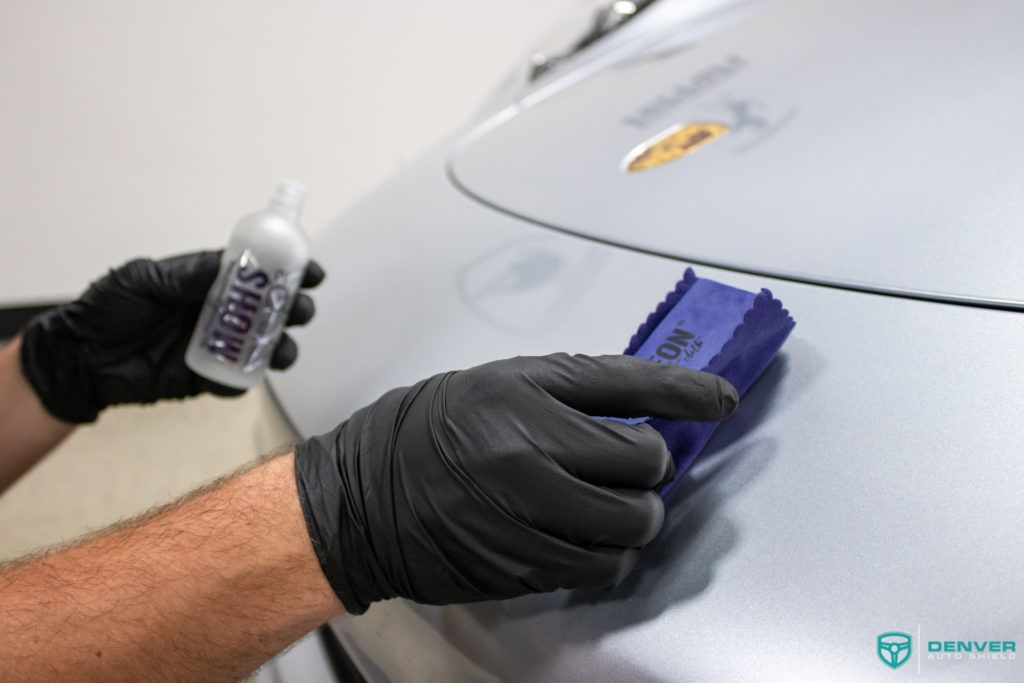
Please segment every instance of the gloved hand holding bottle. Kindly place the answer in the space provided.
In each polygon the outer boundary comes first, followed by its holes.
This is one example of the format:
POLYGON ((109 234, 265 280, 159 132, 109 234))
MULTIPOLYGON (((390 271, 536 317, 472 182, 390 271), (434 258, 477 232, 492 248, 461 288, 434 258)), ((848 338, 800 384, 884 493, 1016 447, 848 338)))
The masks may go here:
POLYGON ((225 396, 237 395, 261 381, 267 368, 284 369, 296 362, 297 346, 282 328, 309 323, 314 313, 313 299, 297 290, 317 286, 325 276, 321 266, 309 260, 309 244, 298 222, 306 188, 296 181, 281 181, 266 208, 241 218, 225 250, 198 252, 160 260, 135 259, 96 280, 78 300, 52 309, 32 320, 20 334, 21 364, 25 376, 50 414, 66 423, 91 423, 106 406, 190 397, 206 391, 225 396))
MULTIPOLYGON (((118 404, 151 403, 161 399, 180 399, 206 392, 232 397, 244 392, 198 375, 186 365, 185 353, 207 296, 221 268, 222 251, 203 251, 159 260, 136 259, 114 269, 94 282, 76 301, 54 308, 33 319, 21 332, 21 370, 50 414, 66 423, 92 423, 104 408, 118 404)), ((298 350, 294 340, 284 333, 270 354, 271 367, 284 370, 295 362, 298 350)), ((304 325, 311 320, 315 311, 311 297, 298 293, 288 314, 287 325, 304 325)), ((319 264, 310 262, 301 281, 302 287, 315 287, 325 276, 319 264)))

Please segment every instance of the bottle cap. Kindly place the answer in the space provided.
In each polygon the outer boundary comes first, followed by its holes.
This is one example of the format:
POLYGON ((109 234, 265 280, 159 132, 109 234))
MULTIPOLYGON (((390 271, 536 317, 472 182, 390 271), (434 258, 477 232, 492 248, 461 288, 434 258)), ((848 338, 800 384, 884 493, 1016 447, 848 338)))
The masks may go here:
POLYGON ((296 216, 300 213, 306 192, 305 186, 300 182, 293 180, 283 180, 278 183, 275 189, 271 202, 292 213, 296 216))

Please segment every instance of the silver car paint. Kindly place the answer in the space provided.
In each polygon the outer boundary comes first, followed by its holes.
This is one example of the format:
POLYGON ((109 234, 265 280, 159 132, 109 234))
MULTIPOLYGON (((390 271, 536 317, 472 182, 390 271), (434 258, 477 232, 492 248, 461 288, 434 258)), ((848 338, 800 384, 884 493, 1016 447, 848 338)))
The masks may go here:
MULTIPOLYGON (((720 429, 692 480, 672 502, 664 534, 645 554, 644 566, 620 588, 605 594, 564 594, 468 607, 427 608, 396 601, 374 606, 367 615, 335 624, 351 654, 385 673, 370 680, 460 680, 463 676, 423 675, 462 662, 509 680, 692 680, 795 677, 805 673, 860 681, 889 674, 874 655, 874 635, 894 628, 952 638, 981 634, 1024 640, 1024 506, 1020 427, 1024 422, 1019 341, 1024 335, 1024 316, 1015 313, 857 293, 702 268, 699 273, 744 288, 769 286, 799 321, 781 356, 746 397, 737 415, 720 429)), ((439 371, 518 354, 620 352, 633 329, 678 277, 685 264, 554 234, 483 209, 449 189, 441 168, 441 149, 336 222, 315 247, 331 274, 318 294, 319 323, 298 334, 304 358, 295 369, 274 379, 273 388, 302 435, 323 432, 384 391, 439 371), (534 273, 524 262, 540 256, 558 265, 534 273)), ((977 662, 975 670, 948 664, 947 676, 1019 680, 1022 662, 977 662)))
MULTIPOLYGON (((646 552, 638 571, 612 592, 586 591, 459 607, 425 607, 398 600, 376 605, 363 617, 338 619, 332 627, 369 680, 886 680, 917 671, 937 680, 1021 680, 1024 661, 929 660, 922 639, 1024 639, 1024 506, 1021 446, 1024 317, 1015 312, 883 296, 699 266, 699 274, 752 290, 766 285, 788 305, 799 323, 780 357, 748 394, 736 416, 720 429, 685 485, 671 499, 664 533, 646 552), (914 634, 917 652, 904 669, 893 673, 877 659, 874 637, 892 629, 914 634)), ((317 295, 318 323, 297 333, 303 356, 296 368, 271 382, 285 412, 303 436, 322 432, 386 390, 443 370, 516 354, 620 352, 640 321, 677 279, 687 263, 558 233, 480 204, 453 188, 444 168, 453 144, 447 141, 333 224, 313 246, 331 274, 317 295)), ((1017 283, 1005 265, 993 280, 961 279, 940 291, 974 292, 964 284, 1017 283)), ((969 274, 982 256, 966 245, 954 264, 969 274)), ((865 253, 848 267, 883 276, 865 253)), ((918 284, 942 272, 906 265, 918 284)))

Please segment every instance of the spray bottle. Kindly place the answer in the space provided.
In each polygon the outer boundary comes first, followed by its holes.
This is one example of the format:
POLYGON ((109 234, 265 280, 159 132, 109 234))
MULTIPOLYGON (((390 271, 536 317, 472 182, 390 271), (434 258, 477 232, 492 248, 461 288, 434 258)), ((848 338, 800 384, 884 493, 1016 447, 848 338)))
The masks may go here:
POLYGON ((186 363, 194 372, 223 385, 244 389, 258 384, 266 372, 309 259, 309 243, 299 224, 299 216, 305 193, 304 185, 294 181, 282 181, 265 209, 242 218, 233 231, 222 258, 219 274, 207 297, 186 353, 186 363))

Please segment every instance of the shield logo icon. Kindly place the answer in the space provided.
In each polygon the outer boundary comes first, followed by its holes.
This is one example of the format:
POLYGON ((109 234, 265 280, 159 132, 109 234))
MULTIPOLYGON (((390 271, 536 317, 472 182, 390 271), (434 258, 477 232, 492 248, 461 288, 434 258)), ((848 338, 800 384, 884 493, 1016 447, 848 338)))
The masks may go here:
POLYGON ((897 669, 910 659, 912 651, 912 639, 910 635, 902 632, 887 632, 877 636, 877 650, 880 660, 892 669, 897 669))

